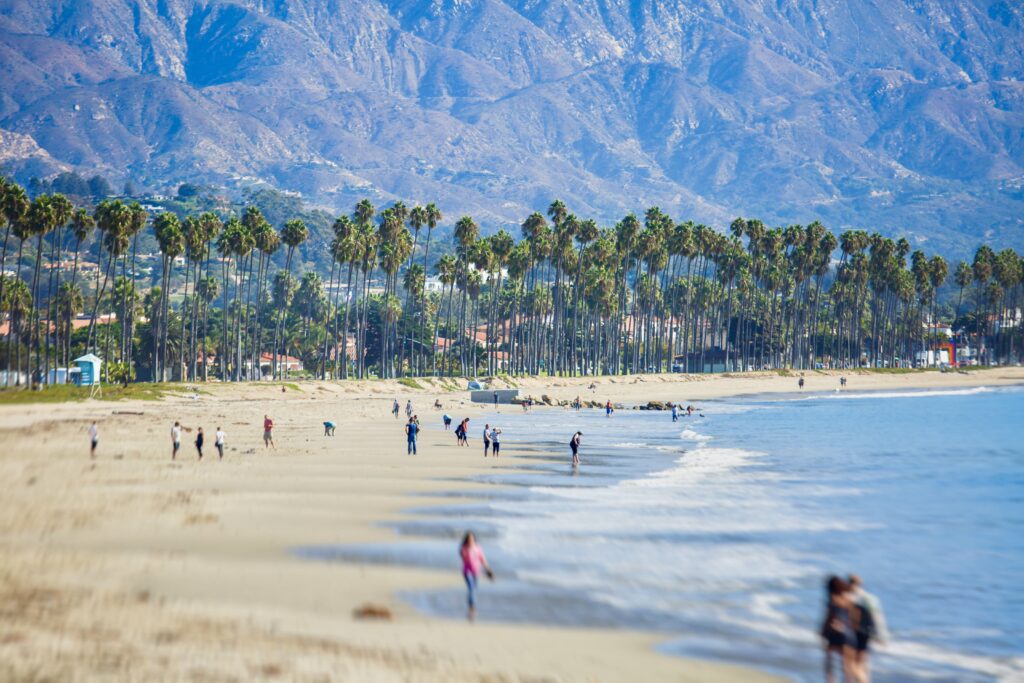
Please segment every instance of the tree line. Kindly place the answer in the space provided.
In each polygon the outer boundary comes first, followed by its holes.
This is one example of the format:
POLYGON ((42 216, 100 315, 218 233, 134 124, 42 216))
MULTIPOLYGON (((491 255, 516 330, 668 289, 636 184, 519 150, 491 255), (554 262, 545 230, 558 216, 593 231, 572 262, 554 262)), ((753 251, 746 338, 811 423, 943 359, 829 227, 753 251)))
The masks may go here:
POLYGON ((103 357, 107 380, 248 380, 282 376, 289 356, 301 357, 307 374, 323 378, 475 375, 481 373, 584 375, 660 372, 905 365, 946 338, 928 324, 944 316, 961 334, 958 340, 982 351, 981 362, 1008 362, 1020 359, 1018 320, 1024 265, 1012 248, 996 252, 986 244, 951 270, 944 257, 912 249, 908 241, 852 229, 836 235, 819 223, 772 228, 757 220, 737 218, 724 233, 691 221, 677 221, 656 207, 606 226, 573 215, 560 200, 524 219, 518 239, 504 228, 486 237, 470 215, 454 221, 452 241, 431 253, 432 236, 444 217, 433 203, 410 208, 400 201, 380 211, 366 198, 332 223, 327 281, 314 269, 297 272, 295 255, 311 234, 304 221, 292 218, 276 229, 254 205, 236 215, 149 213, 137 203, 107 198, 90 207, 76 207, 61 193, 29 195, 16 183, 0 178, 0 213, 4 237, 0 257, 0 308, 7 326, 0 363, 33 385, 86 350, 103 357), (153 273, 149 288, 139 287, 139 235, 150 230, 159 247, 159 278, 153 273), (78 271, 85 244, 92 244, 98 265, 89 280, 78 271), (87 312, 88 325, 72 324, 87 312))

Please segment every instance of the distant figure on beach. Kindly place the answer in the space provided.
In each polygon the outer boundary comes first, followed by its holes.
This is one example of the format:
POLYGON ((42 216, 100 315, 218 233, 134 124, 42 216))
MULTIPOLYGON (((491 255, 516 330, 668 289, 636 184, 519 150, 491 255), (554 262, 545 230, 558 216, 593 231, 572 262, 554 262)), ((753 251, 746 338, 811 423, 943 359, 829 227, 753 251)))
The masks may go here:
POLYGON ((419 430, 419 426, 414 418, 410 417, 408 422, 405 427, 405 431, 407 436, 407 454, 417 455, 417 435, 419 430))
POLYGON ((799 379, 798 384, 800 391, 804 388, 805 381, 802 375, 799 379))
POLYGON ((274 425, 273 420, 267 415, 265 415, 263 426, 264 431, 263 434, 263 439, 266 447, 268 448, 273 447, 276 451, 276 446, 274 443, 272 434, 274 425))
POLYGON ((468 614, 467 618, 471 622, 475 620, 476 608, 476 592, 480 570, 484 570, 489 580, 494 581, 494 574, 488 564, 482 548, 477 544, 474 533, 469 530, 464 537, 460 549, 460 556, 463 564, 462 571, 467 588, 468 614))
POLYGON ((217 426, 215 434, 215 445, 218 451, 219 459, 223 459, 226 435, 220 426, 217 426))
POLYGON ((455 433, 457 437, 457 443, 461 446, 468 446, 468 430, 470 418, 465 418, 456 429, 455 433))
POLYGON ((484 456, 487 457, 489 453, 490 447, 490 425, 486 423, 482 434, 484 449, 484 456))
POLYGON ((494 407, 496 408, 498 407, 499 399, 499 395, 498 391, 495 390, 493 393, 493 399, 494 407))
POLYGON ((392 409, 392 413, 397 420, 400 412, 400 406, 398 400, 394 398, 392 409))
POLYGON ((334 436, 336 427, 335 423, 332 421, 323 421, 324 429, 324 436, 334 436))
POLYGON ((820 633, 825 643, 825 678, 827 683, 835 683, 834 659, 838 658, 842 667, 844 683, 858 681, 855 660, 855 650, 856 636, 854 630, 855 613, 857 609, 850 595, 850 586, 838 576, 831 576, 826 583, 827 595, 826 610, 820 633))
POLYGON ((578 467, 580 463, 578 451, 581 443, 582 431, 577 431, 571 439, 569 444, 572 454, 572 467, 578 467))
POLYGON ((439 399, 436 399, 434 404, 434 408, 437 409, 441 409, 444 407, 439 399))
POLYGON ((845 388, 847 384, 847 379, 845 376, 841 376, 840 379, 840 386, 841 388, 845 388))
POLYGON ((671 407, 671 412, 672 422, 678 422, 679 415, 678 414, 678 404, 672 402, 671 407))
POLYGON ((614 411, 611 401, 609 400, 606 404, 605 409, 606 413, 606 417, 610 417, 614 411))
POLYGON ((407 400, 406 406, 405 407, 405 411, 407 419, 412 417, 413 413, 413 408, 411 400, 407 400))
POLYGON ((90 457, 95 458, 96 451, 98 444, 99 436, 98 427, 96 421, 93 421, 88 431, 91 445, 90 448, 90 457))
POLYGON ((881 603, 876 596, 864 590, 861 578, 857 575, 851 575, 847 578, 851 597, 858 610, 858 617, 856 621, 855 630, 856 639, 853 656, 858 675, 862 683, 870 683, 869 655, 871 643, 876 642, 883 645, 888 641, 888 631, 881 603))
POLYGON ((490 436, 492 456, 499 457, 500 447, 499 435, 501 434, 501 429, 496 426, 491 429, 490 436))
POLYGON ((172 460, 176 460, 176 454, 180 448, 181 434, 181 424, 176 420, 171 430, 172 444, 172 460))
POLYGON ((596 391, 596 383, 592 382, 589 386, 588 389, 593 392, 596 391))
POLYGON ((201 460, 203 456, 202 449, 205 441, 202 427, 199 427, 195 441, 195 446, 197 450, 198 455, 198 459, 201 460))
POLYGON ((443 422, 445 431, 449 431, 451 426, 452 420, 451 416, 446 413, 443 416, 443 422))
POLYGON ((575 400, 574 407, 577 412, 581 410, 582 406, 582 403, 581 398, 578 394, 575 400))

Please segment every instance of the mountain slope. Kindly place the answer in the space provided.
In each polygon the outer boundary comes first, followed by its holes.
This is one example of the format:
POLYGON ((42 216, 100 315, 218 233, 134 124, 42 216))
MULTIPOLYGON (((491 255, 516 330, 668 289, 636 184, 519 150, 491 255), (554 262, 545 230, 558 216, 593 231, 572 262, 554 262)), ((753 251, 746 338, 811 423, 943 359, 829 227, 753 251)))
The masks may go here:
POLYGON ((4 149, 8 169, 23 174, 70 166, 159 186, 187 180, 231 184, 260 180, 300 192, 329 207, 346 208, 359 196, 438 202, 446 213, 474 213, 486 226, 515 221, 558 196, 576 212, 609 221, 654 203, 677 216, 720 225, 736 215, 755 215, 774 223, 822 219, 833 227, 856 226, 909 235, 935 249, 972 244, 983 234, 1021 246, 1024 199, 1024 11, 1002 0, 919 0, 837 3, 683 0, 298 0, 294 2, 158 0, 12 0, 0 8, 0 131, 32 155, 4 149))

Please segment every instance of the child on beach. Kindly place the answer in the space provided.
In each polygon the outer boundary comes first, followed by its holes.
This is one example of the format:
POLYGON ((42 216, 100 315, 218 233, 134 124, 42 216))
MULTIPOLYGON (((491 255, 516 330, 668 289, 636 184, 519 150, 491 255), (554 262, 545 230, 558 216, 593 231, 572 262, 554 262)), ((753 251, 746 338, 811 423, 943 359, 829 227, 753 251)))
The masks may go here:
POLYGON ((218 451, 219 459, 223 459, 225 442, 226 435, 220 426, 217 426, 215 434, 215 445, 218 451))
POLYGON ((99 437, 98 428, 96 421, 93 421, 88 431, 89 433, 91 445, 90 452, 90 457, 95 459, 95 455, 99 437))
POLYGON ((605 408, 606 412, 606 417, 610 417, 614 411, 611 401, 609 400, 606 404, 605 408))
POLYGON ((467 588, 468 612, 468 620, 471 622, 475 620, 476 608, 476 591, 480 570, 483 568, 489 580, 494 581, 494 574, 488 564, 482 548, 477 544, 474 533, 468 530, 464 537, 460 549, 460 555, 463 565, 462 572, 467 588))
POLYGON ((202 427, 199 427, 195 441, 195 446, 197 450, 198 455, 198 459, 201 460, 203 456, 202 449, 205 441, 202 427))
POLYGON ((272 431, 274 426, 273 420, 267 415, 265 415, 263 427, 264 431, 263 436, 265 447, 269 448, 272 447, 276 450, 276 445, 274 444, 272 431))
POLYGON ((172 460, 176 460, 176 454, 180 448, 181 432, 181 424, 176 420, 171 430, 172 444, 172 460))

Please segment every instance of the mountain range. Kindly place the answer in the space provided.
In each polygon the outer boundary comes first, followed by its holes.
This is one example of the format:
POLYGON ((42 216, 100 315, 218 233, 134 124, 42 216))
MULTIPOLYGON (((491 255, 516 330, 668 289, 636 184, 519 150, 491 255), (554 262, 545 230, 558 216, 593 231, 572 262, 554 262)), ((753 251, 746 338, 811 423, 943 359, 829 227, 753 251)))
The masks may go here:
POLYGON ((673 216, 722 227, 739 214, 777 225, 821 220, 832 229, 855 227, 907 236, 916 246, 939 251, 973 247, 982 238, 1003 245, 1024 247, 1024 8, 1008 0, 462 0, 6 0, 0 4, 0 168, 20 179, 74 169, 160 189, 185 181, 239 188, 265 184, 301 193, 307 201, 340 212, 365 195, 376 201, 436 202, 448 218, 471 213, 487 230, 515 223, 558 196, 577 214, 607 223, 655 204, 673 216))

